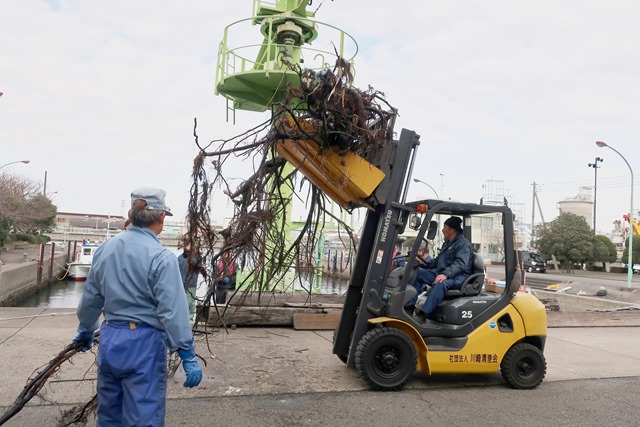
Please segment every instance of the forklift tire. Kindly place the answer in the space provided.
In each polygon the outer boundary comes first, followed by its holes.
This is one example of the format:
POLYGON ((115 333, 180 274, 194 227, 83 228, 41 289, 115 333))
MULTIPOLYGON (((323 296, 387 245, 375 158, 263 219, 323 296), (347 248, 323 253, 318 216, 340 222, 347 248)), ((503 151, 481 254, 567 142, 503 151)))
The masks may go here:
POLYGON ((532 389, 538 386, 544 379, 546 372, 546 361, 541 350, 529 343, 518 343, 510 348, 504 357, 500 367, 502 376, 508 385, 515 389, 532 389))
POLYGON ((371 330, 362 337, 357 346, 355 356, 355 365, 361 376, 369 385, 372 390, 383 391, 398 391, 404 386, 416 369, 417 363, 417 353, 414 343, 408 335, 399 329, 387 327, 380 327, 371 330))

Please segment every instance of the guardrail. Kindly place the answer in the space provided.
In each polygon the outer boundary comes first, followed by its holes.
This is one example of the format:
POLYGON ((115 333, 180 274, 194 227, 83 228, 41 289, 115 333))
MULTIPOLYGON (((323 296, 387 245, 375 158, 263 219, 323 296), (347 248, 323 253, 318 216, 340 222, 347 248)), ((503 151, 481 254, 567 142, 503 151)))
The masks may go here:
MULTIPOLYGON (((59 247, 66 244, 68 242, 81 242, 87 240, 94 242, 101 242, 122 232, 124 230, 101 230, 80 228, 78 229, 71 229, 63 231, 56 231, 45 234, 53 241, 57 243, 59 247)), ((169 234, 161 233, 158 237, 161 243, 165 246, 178 246, 180 240, 180 236, 175 234, 169 234)))

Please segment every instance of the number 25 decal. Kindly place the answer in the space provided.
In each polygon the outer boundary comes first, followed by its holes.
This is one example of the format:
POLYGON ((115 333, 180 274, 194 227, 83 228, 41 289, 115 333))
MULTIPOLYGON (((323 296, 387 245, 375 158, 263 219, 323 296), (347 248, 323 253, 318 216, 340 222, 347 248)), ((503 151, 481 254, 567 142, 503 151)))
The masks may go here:
POLYGON ((472 318, 472 311, 462 311, 462 318, 464 318, 468 319, 472 318))

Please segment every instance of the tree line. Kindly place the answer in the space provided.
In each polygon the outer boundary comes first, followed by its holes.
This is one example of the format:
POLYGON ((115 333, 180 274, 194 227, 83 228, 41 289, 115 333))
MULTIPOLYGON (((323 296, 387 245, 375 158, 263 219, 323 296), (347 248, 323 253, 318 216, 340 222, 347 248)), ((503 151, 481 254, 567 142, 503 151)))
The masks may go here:
POLYGON ((25 240, 34 243, 46 240, 41 233, 50 232, 54 228, 57 208, 47 196, 43 194, 42 185, 38 182, 22 176, 2 172, 0 176, 0 247, 13 240, 25 240))
MULTIPOLYGON (((593 230, 583 217, 570 213, 561 213, 555 220, 535 227, 534 234, 533 246, 537 248, 544 259, 550 259, 555 255, 556 259, 563 265, 564 270, 571 270, 575 264, 599 262, 612 263, 619 259, 615 245, 607 236, 594 234, 593 230)), ((634 249, 632 254, 634 263, 640 262, 640 236, 634 236, 633 245, 634 249)), ((628 238, 621 261, 626 264, 628 257, 628 238)))

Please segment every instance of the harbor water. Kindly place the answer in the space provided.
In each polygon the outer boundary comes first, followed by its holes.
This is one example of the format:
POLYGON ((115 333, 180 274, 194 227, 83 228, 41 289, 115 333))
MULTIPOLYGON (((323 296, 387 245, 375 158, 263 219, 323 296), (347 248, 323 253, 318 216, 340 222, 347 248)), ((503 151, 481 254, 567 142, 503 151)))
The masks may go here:
MULTIPOLYGON (((52 283, 51 285, 44 287, 37 293, 29 296, 16 303, 14 307, 53 308, 76 308, 81 298, 85 282, 76 282, 72 280, 64 280, 64 281, 52 283)), ((337 295, 343 295, 347 290, 347 280, 341 279, 324 277, 320 289, 320 294, 337 295)), ((197 294, 198 298, 204 298, 207 293, 206 287, 202 284, 198 289, 197 294)))
MULTIPOLYGON (((27 297, 15 304, 16 307, 49 308, 76 308, 81 298, 85 282, 78 282, 70 280, 66 280, 53 283, 49 286, 44 287, 37 293, 27 297)), ((320 294, 332 294, 341 295, 345 293, 347 289, 347 281, 343 279, 326 277, 323 277, 320 289, 320 294)), ((206 295, 206 286, 202 282, 197 291, 197 296, 203 299, 206 295)))
MULTIPOLYGON (((62 280, 43 287, 38 292, 27 297, 15 304, 16 307, 49 308, 76 308, 81 298, 85 281, 62 280)), ((316 286, 315 290, 321 294, 340 295, 346 293, 348 284, 346 279, 323 276, 319 288, 316 286)), ((204 280, 199 280, 200 283, 197 289, 197 297, 202 299, 206 296, 207 290, 204 280)), ((177 256, 181 254, 182 250, 175 246, 166 246, 177 256)), ((307 289, 310 287, 308 283, 301 284, 296 282, 295 289, 302 291, 302 286, 307 289)))
POLYGON ((42 287, 40 291, 27 297, 15 304, 16 307, 51 308, 76 308, 79 302, 84 288, 84 282, 78 282, 67 280, 53 283, 51 285, 42 287))

